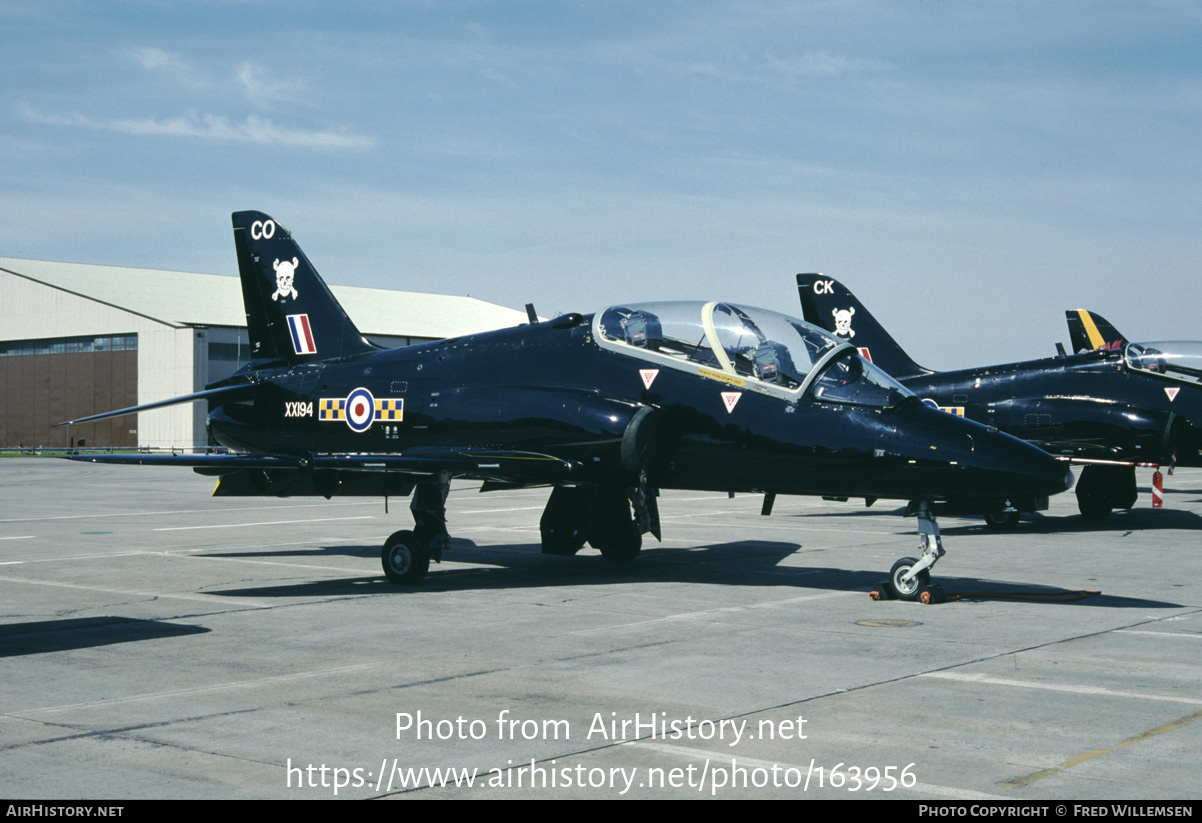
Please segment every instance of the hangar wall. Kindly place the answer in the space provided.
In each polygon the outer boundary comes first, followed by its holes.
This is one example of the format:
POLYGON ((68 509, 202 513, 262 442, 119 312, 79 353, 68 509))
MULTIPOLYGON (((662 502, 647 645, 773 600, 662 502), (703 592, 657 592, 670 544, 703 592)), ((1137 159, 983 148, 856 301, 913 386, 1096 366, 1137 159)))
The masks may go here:
MULTIPOLYGON (((203 389, 204 349, 203 331, 189 327, 175 328, 159 325, 148 328, 139 337, 139 372, 138 403, 143 404, 191 393, 203 389)), ((186 448, 206 445, 204 426, 206 408, 203 403, 192 403, 137 414, 139 443, 164 448, 186 448)))
POLYGON ((156 323, 71 293, 58 290, 0 271, 0 383, 3 393, 0 416, 0 447, 65 447, 82 437, 88 445, 135 446, 138 442, 137 420, 132 417, 81 425, 68 434, 67 427, 51 428, 52 423, 136 404, 141 350, 136 343, 156 323))

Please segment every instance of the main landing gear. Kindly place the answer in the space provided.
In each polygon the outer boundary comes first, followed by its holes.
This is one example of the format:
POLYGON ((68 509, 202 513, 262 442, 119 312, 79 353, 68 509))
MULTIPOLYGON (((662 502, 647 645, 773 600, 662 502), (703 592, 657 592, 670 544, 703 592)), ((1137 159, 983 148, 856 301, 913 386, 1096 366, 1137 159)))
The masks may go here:
POLYGON ((648 478, 648 472, 655 453, 658 434, 658 425, 655 408, 648 406, 639 410, 626 426, 621 439, 619 453, 620 471, 610 471, 595 484, 554 487, 539 523, 543 554, 574 555, 587 543, 600 551, 606 560, 617 564, 632 561, 641 550, 642 535, 650 531, 658 540, 661 536, 655 488, 648 478))
POLYGON ((589 544, 599 550, 606 560, 613 563, 624 563, 633 561, 641 549, 642 530, 638 518, 631 515, 631 502, 625 489, 615 486, 604 486, 597 489, 592 526, 589 536, 589 544))
MULTIPOLYGON (((621 563, 632 561, 641 549, 642 534, 649 531, 659 537, 658 515, 654 493, 648 493, 643 472, 637 486, 626 487, 617 483, 595 486, 555 487, 540 522, 543 553, 572 556, 588 542, 610 562, 621 563)), ((442 472, 432 479, 420 482, 415 486, 410 505, 415 522, 414 529, 397 531, 386 540, 381 551, 382 568, 389 582, 414 585, 424 578, 432 560, 438 562, 450 545, 445 504, 449 490, 450 472, 442 472)))
POLYGON ((1020 519, 1020 513, 1010 500, 1005 500, 984 513, 983 517, 987 527, 992 530, 1011 530, 1017 527, 1020 519))
POLYGON ((1116 508, 1123 509, 1130 508, 1136 503, 1137 493, 1135 466, 1088 465, 1083 468, 1075 489, 1080 513, 1088 520, 1103 520, 1116 508))
POLYGON ((390 582, 402 584, 415 584, 423 579, 428 570, 431 559, 440 562, 443 551, 450 547, 450 537, 446 527, 445 503, 449 490, 450 472, 439 472, 433 480, 420 482, 415 487, 410 505, 415 523, 414 529, 395 532, 385 542, 381 552, 381 560, 384 573, 390 582))
POLYGON ((587 543, 600 551, 607 561, 618 563, 630 562, 641 550, 642 533, 650 531, 658 536, 658 518, 654 495, 647 493, 644 482, 637 487, 627 487, 617 484, 595 486, 556 487, 552 492, 540 521, 540 531, 543 554, 573 556, 587 543))
POLYGON ((893 596, 899 599, 909 601, 917 600, 924 589, 930 585, 930 570, 939 559, 946 553, 941 543, 940 531, 929 501, 924 500, 919 502, 919 507, 917 511, 920 555, 918 558, 908 557, 901 558, 892 565, 887 585, 893 596))

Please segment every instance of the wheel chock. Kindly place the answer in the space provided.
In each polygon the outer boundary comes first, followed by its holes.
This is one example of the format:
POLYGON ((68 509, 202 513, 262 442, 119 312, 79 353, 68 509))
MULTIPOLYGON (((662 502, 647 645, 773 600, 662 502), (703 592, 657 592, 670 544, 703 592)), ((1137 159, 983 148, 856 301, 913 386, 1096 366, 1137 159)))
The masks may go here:
POLYGON ((922 603, 928 605, 942 604, 948 601, 947 595, 943 588, 940 584, 933 584, 923 588, 919 595, 918 600, 922 603))
POLYGON ((874 601, 892 600, 896 598, 891 586, 886 581, 882 581, 869 591, 870 598, 874 601))

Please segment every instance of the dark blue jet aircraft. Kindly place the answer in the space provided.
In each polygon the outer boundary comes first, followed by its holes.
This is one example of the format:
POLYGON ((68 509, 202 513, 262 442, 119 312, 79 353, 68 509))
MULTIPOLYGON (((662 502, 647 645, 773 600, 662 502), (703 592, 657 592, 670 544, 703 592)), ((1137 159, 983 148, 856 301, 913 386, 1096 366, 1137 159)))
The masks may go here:
POLYGON ((80 458, 99 462, 186 466, 220 478, 215 495, 409 495, 416 527, 390 535, 382 550, 382 568, 391 582, 417 583, 450 546, 445 505, 451 478, 481 479, 484 490, 543 485, 553 486, 540 526, 544 553, 574 555, 587 541, 610 561, 630 561, 640 550, 642 533, 661 534, 655 493, 662 488, 765 493, 766 514, 776 493, 917 500, 922 557, 900 559, 890 575, 896 592, 912 600, 929 581, 929 568, 944 554, 930 501, 1046 495, 1067 489, 1072 477, 1064 463, 1015 438, 929 408, 836 336, 784 315, 722 302, 622 304, 588 316, 570 314, 513 328, 395 349, 380 349, 361 336, 284 226, 265 214, 249 211, 232 215, 253 362, 195 394, 88 418, 94 419, 196 400, 207 400, 209 436, 228 451, 191 455, 114 455, 80 458))
POLYGON ((1176 410, 1176 414, 1187 418, 1186 423, 1178 432, 1173 444, 1172 465, 1178 462, 1193 466, 1202 465, 1202 420, 1198 417, 1197 390, 1202 389, 1202 341, 1131 342, 1102 316, 1087 309, 1065 311, 1074 353, 1097 351, 1119 352, 1125 368, 1133 374, 1157 378, 1170 404, 1175 402, 1183 387, 1191 387, 1176 410))
MULTIPOLYGON (((1103 519, 1115 508, 1131 508, 1137 499, 1135 464, 1167 465, 1174 457, 1185 465, 1202 465, 1202 345, 1195 343, 1127 343, 1105 320, 1085 312, 1067 312, 1074 345, 1098 350, 1022 362, 936 373, 915 363, 843 283, 821 274, 798 274, 797 281, 805 319, 836 334, 923 399, 949 411, 992 426, 1084 465, 1076 489, 1080 513, 1090 519, 1103 519)), ((985 511, 987 523, 996 528, 1014 527, 1021 511, 1035 511, 1031 500, 1012 499, 985 511)))

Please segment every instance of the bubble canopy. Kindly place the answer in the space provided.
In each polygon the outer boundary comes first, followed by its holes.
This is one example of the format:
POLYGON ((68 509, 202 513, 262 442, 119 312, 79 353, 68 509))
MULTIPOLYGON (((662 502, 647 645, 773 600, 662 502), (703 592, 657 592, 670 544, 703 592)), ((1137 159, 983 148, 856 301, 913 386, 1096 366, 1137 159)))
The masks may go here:
POLYGON ((1147 372, 1188 384, 1202 385, 1202 343, 1195 341, 1130 343, 1126 348, 1125 359, 1128 366, 1133 370, 1147 372))
POLYGON ((891 408, 914 394, 862 357, 852 345, 821 329, 794 318, 767 310, 719 302, 658 302, 610 307, 594 316, 594 337, 600 346, 630 356, 735 384, 751 382, 761 392, 795 400, 808 390, 816 401, 891 408))

